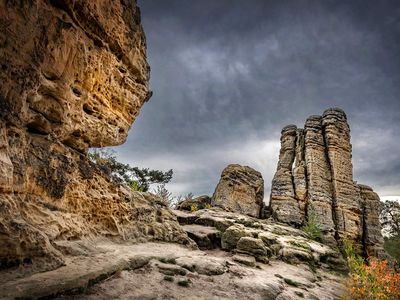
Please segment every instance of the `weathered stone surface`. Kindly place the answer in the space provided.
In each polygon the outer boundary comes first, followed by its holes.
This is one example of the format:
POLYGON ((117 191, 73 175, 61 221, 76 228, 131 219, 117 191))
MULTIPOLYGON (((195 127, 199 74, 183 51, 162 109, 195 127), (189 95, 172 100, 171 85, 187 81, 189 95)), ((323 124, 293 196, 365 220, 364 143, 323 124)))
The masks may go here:
POLYGON ((362 233, 361 200, 359 190, 353 180, 352 153, 352 147, 350 143, 350 129, 347 120, 346 114, 340 109, 336 108, 326 110, 323 114, 322 124, 324 129, 324 136, 332 178, 333 198, 334 210, 336 221, 337 233, 340 239, 360 241, 362 233))
POLYGON ((270 207, 274 218, 282 222, 296 226, 303 224, 310 218, 314 218, 324 235, 324 243, 341 246, 344 240, 350 240, 363 245, 363 249, 377 247, 377 249, 382 246, 382 237, 377 226, 379 211, 376 207, 379 202, 373 192, 358 186, 353 180, 352 153, 352 147, 350 143, 350 130, 345 113, 341 109, 333 108, 325 111, 322 116, 311 116, 306 120, 304 130, 298 129, 292 124, 282 129, 281 146, 278 168, 272 183, 270 207), (367 245, 366 235, 369 230, 371 234, 371 247, 367 245))
POLYGON ((140 22, 140 13, 135 1, 117 3, 112 5, 106 0, 88 1, 73 1, 69 0, 51 1, 34 0, 29 2, 1 2, 0 7, 0 18, 2 26, 0 56, 3 70, 0 74, 1 116, 18 126, 26 128, 29 132, 47 135, 82 152, 89 147, 97 147, 121 144, 125 141, 129 128, 149 94, 148 88, 149 70, 145 53, 146 49, 145 38, 140 22))
POLYGON ((271 256, 271 251, 265 245, 262 240, 258 238, 248 237, 245 236, 240 238, 236 246, 236 251, 237 253, 246 254, 253 256, 258 260, 264 262, 264 263, 268 263, 268 257, 271 256))
POLYGON ((184 231, 188 234, 189 238, 193 239, 196 243, 200 249, 212 249, 216 248, 220 246, 221 236, 220 237, 221 232, 213 227, 204 226, 200 225, 193 224, 191 225, 186 225, 182 226, 184 231))
POLYGON ((271 190, 271 209, 273 213, 273 217, 279 221, 299 226, 303 223, 304 213, 300 209, 298 201, 295 197, 295 187, 293 180, 292 166, 295 159, 297 128, 295 125, 288 125, 282 129, 281 138, 281 146, 277 171, 273 179, 271 190))
POLYGON ((252 234, 248 231, 246 231, 245 226, 241 224, 235 224, 230 227, 223 233, 221 241, 221 245, 222 249, 230 250, 235 249, 238 242, 242 237, 252 237, 252 234))
POLYGON ((365 249, 367 256, 375 256, 380 258, 384 258, 387 256, 383 248, 383 238, 381 232, 382 227, 381 226, 379 218, 381 204, 379 196, 375 193, 371 187, 364 185, 359 184, 360 191, 363 202, 362 208, 363 210, 363 218, 364 230, 363 237, 365 245, 365 249))
POLYGON ((256 260, 253 256, 241 254, 237 254, 232 257, 233 260, 242 264, 245 265, 252 267, 255 267, 256 263, 256 260))
POLYGON ((228 166, 222 171, 221 178, 214 192, 211 202, 213 206, 221 207, 226 210, 240 213, 255 217, 260 217, 263 206, 264 188, 264 182, 261 173, 247 166, 242 166, 234 164, 228 166))
POLYGON ((308 214, 315 213, 317 221, 329 243, 334 244, 335 225, 332 216, 333 203, 332 186, 332 179, 329 164, 325 150, 325 145, 322 124, 322 118, 319 116, 311 116, 306 120, 305 127, 305 154, 308 194, 308 202, 306 206, 306 210, 308 214))
POLYGON ((179 210, 182 210, 191 211, 192 207, 196 207, 198 209, 202 209, 206 208, 207 205, 211 205, 211 199, 209 196, 205 195, 190 199, 188 199, 178 203, 176 208, 179 210))
POLYGON ((116 185, 94 165, 89 162, 85 154, 87 148, 121 144, 125 141, 128 131, 140 108, 150 95, 148 88, 149 70, 146 60, 146 47, 144 34, 140 22, 140 13, 135 1, 112 2, 107 0, 85 1, 60 0, 56 1, 33 0, 29 1, 0 1, 0 58, 1 64, 0 83, 0 268, 27 263, 32 264, 31 272, 58 267, 64 263, 62 251, 55 246, 57 241, 103 236, 136 241, 157 240, 189 242, 186 234, 178 224, 174 215, 152 194, 136 193, 116 185))

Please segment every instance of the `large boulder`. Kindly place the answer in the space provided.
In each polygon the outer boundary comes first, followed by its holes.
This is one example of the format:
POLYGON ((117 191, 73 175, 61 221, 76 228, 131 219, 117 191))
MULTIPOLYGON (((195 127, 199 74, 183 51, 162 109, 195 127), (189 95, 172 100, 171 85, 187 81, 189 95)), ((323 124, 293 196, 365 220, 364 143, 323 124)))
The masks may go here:
POLYGON ((259 218, 261 217, 263 205, 264 191, 264 182, 261 173, 247 166, 242 166, 235 164, 230 164, 223 171, 219 182, 216 188, 212 198, 211 204, 222 208, 228 211, 236 212, 259 218))

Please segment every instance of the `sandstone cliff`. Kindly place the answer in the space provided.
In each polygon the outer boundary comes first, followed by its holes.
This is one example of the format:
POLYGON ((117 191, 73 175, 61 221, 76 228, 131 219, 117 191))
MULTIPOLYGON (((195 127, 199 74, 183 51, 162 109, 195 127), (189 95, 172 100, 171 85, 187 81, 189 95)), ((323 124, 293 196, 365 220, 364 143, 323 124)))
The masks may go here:
POLYGON ((117 145, 124 142, 130 127, 141 107, 151 94, 148 89, 149 67, 146 61, 146 43, 140 20, 140 12, 134 0, 113 1, 32 0, 28 1, 0 1, 0 60, 1 64, 0 81, 0 222, 0 268, 24 263, 43 269, 50 269, 63 264, 62 241, 101 236, 133 240, 150 239, 185 242, 187 238, 174 217, 154 196, 144 193, 133 193, 112 183, 110 179, 88 161, 85 154, 89 147, 117 145))
POLYGON ((276 220, 298 227, 304 224, 310 215, 314 214, 328 244, 341 246, 344 240, 354 241, 362 246, 362 251, 367 255, 383 256, 384 252, 382 247, 383 241, 380 231, 379 216, 379 197, 370 187, 359 185, 353 180, 352 155, 352 149, 350 141, 350 130, 345 113, 338 108, 326 110, 322 116, 311 116, 306 121, 304 129, 299 129, 294 125, 287 126, 282 130, 281 145, 278 167, 272 183, 270 205, 271 213, 276 220))

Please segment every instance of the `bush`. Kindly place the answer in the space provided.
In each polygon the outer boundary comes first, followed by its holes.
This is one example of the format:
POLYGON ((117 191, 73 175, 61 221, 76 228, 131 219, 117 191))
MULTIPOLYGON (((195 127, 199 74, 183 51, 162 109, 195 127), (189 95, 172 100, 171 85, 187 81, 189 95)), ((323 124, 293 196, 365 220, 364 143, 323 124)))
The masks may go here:
POLYGON ((385 251, 396 260, 398 266, 400 269, 400 236, 396 235, 397 236, 385 237, 384 246, 385 251))
POLYGON ((157 170, 151 170, 148 168, 143 168, 133 167, 128 164, 124 164, 117 161, 116 157, 114 152, 101 149, 93 150, 88 154, 89 159, 99 167, 103 171, 111 176, 114 182, 124 184, 133 190, 138 191, 147 192, 152 184, 164 184, 169 182, 172 178, 173 173, 172 169, 166 172, 164 172, 157 170))
POLYGON ((198 206, 196 204, 192 204, 191 207, 191 212, 195 212, 198 211, 198 206))
POLYGON ((211 209, 212 207, 212 205, 208 203, 207 202, 204 206, 205 209, 211 209))
POLYGON ((165 275, 163 279, 166 281, 173 282, 174 281, 174 277, 173 276, 165 275))
POLYGON ((380 299, 385 300, 396 299, 400 299, 400 274, 389 267, 387 261, 380 261, 374 258, 370 258, 367 265, 363 258, 357 254, 352 244, 348 242, 345 242, 345 252, 350 270, 350 280, 348 286, 348 291, 349 295, 346 299, 364 300, 367 299, 380 299))
POLYGON ((319 228, 317 215, 316 214, 312 206, 309 206, 308 211, 308 218, 305 224, 302 228, 303 231, 312 239, 316 241, 322 242, 323 238, 323 235, 321 229, 319 228))
POLYGON ((191 280, 189 279, 185 279, 178 281, 178 285, 184 287, 189 287, 191 283, 191 280))
POLYGON ((161 184, 157 186, 158 187, 154 190, 154 194, 155 194, 160 197, 167 206, 172 208, 175 204, 175 199, 169 191, 165 188, 165 184, 161 184))

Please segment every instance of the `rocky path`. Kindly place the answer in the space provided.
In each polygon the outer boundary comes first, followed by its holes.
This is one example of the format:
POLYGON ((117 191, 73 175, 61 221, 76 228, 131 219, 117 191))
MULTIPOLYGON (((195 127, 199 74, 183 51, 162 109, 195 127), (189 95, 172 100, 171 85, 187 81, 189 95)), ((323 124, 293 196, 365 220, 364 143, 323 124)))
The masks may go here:
POLYGON ((335 252, 323 245, 307 239, 301 231, 288 227, 218 210, 204 210, 193 214, 176 212, 180 221, 193 224, 183 226, 203 250, 194 250, 177 244, 167 243, 114 243, 106 239, 95 242, 86 241, 66 242, 58 247, 64 247, 64 253, 69 253, 65 258, 65 266, 51 271, 18 278, 22 273, 21 269, 6 273, 0 274, 0 299, 11 299, 28 297, 35 298, 45 297, 64 299, 281 299, 338 299, 343 295, 345 276, 336 273, 325 264, 335 257, 335 252))

